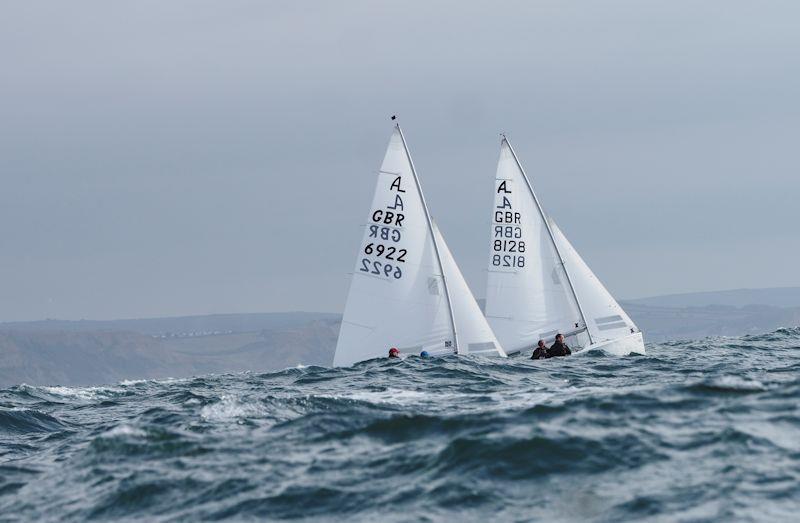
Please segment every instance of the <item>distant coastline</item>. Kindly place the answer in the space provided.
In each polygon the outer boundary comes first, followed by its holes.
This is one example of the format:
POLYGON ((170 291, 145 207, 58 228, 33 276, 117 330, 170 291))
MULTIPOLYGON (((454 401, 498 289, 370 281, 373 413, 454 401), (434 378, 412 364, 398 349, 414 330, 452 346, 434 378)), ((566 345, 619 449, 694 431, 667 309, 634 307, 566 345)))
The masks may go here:
MULTIPOLYGON (((341 316, 333 313, 287 312, 277 313, 222 314, 165 318, 110 320, 50 320, 0 323, 0 388, 25 383, 33 385, 92 385, 130 379, 185 377, 200 374, 274 370, 300 365, 331 365, 341 316)), ((762 333, 800 325, 800 287, 769 289, 746 289, 661 296, 622 301, 622 305, 644 332, 647 342, 762 333)))

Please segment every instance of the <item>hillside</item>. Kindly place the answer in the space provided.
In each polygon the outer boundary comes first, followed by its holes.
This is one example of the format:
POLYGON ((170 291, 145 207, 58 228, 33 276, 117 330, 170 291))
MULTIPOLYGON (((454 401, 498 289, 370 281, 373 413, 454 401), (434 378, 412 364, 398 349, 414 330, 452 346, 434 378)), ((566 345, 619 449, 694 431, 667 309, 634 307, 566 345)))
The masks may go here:
POLYGON ((733 336, 769 332, 784 327, 800 325, 800 307, 786 308, 757 305, 738 307, 719 305, 709 305, 701 307, 665 307, 647 306, 636 303, 622 302, 623 306, 645 335, 645 342, 658 342, 679 339, 696 339, 712 336, 733 336))
MULTIPOLYGON (((270 327, 258 330, 246 330, 252 326, 243 321, 241 331, 216 332, 217 323, 204 324, 199 319, 190 323, 193 330, 189 332, 173 332, 174 324, 167 322, 170 330, 160 334, 150 334, 136 331, 137 326, 148 331, 151 326, 148 320, 131 320, 128 330, 82 330, 73 325, 73 330, 47 330, 40 328, 0 327, 0 388, 22 383, 56 385, 86 385, 115 382, 125 379, 184 377, 200 374, 249 371, 257 372, 303 365, 328 365, 331 361, 339 324, 338 319, 329 319, 327 315, 309 314, 305 322, 299 322, 292 316, 286 324, 270 320, 270 327)), ((85 328, 88 322, 74 322, 85 328)), ((187 325, 182 319, 178 324, 187 325)))
MULTIPOLYGON (((291 312, 287 313, 231 314, 169 318, 135 319, 107 321, 74 321, 52 320, 0 324, 0 388, 22 383, 52 385, 85 385, 114 382, 126 379, 184 377, 200 374, 249 371, 258 372, 303 365, 330 365, 338 334, 340 314, 291 312)), ((754 289, 664 296, 625 301, 623 306, 644 332, 647 343, 675 339, 695 339, 710 336, 730 336, 771 331, 784 327, 800 325, 800 288, 754 289), (768 303, 749 303, 760 299, 768 303), (689 304, 671 306, 663 304, 689 304)))
POLYGON ((664 295, 627 300, 626 302, 646 306, 680 308, 685 307, 703 307, 711 305, 716 305, 736 307, 746 307, 750 305, 759 305, 784 308, 800 307, 800 287, 784 287, 778 288, 739 289, 664 295))

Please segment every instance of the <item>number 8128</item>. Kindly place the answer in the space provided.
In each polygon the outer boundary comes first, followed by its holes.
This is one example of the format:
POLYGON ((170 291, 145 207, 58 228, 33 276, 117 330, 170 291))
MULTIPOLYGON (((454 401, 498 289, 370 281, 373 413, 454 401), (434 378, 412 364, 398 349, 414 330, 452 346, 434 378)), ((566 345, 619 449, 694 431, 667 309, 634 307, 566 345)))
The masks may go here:
POLYGON ((503 255, 495 254, 492 258, 492 262, 493 266, 510 267, 521 268, 525 267, 525 256, 503 255))

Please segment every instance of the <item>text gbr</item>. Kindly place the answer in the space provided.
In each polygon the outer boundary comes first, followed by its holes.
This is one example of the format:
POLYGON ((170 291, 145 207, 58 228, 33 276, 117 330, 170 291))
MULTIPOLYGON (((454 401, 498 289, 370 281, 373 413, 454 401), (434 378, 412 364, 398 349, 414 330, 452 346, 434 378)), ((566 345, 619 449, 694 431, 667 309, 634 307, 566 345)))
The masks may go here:
POLYGON ((509 180, 501 180, 496 190, 496 205, 493 217, 492 255, 492 266, 500 269, 525 268, 525 243, 522 239, 521 213, 514 211, 510 198, 512 194, 509 180))
POLYGON ((395 176, 389 186, 388 197, 389 201, 384 204, 384 208, 374 210, 371 215, 371 222, 368 226, 368 231, 362 251, 365 256, 360 259, 359 271, 380 277, 398 279, 402 278, 403 274, 400 264, 405 263, 408 249, 401 248, 403 222, 405 218, 403 196, 405 190, 401 188, 402 176, 395 176))

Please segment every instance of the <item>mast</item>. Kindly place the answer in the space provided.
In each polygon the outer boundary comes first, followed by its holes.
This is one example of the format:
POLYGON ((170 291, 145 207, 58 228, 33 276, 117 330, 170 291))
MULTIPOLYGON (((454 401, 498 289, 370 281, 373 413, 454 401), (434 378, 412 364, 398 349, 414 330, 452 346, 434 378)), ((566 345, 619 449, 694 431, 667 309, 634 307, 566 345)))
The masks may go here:
POLYGON ((441 273, 444 293, 446 298, 453 335, 454 353, 458 354, 458 340, 453 310, 444 270, 441 260, 439 249, 433 229, 433 224, 430 215, 410 153, 406 143, 405 138, 398 122, 395 126, 399 133, 410 165, 413 178, 424 209, 429 231, 433 244, 435 256, 441 273))
POLYGON ((548 220, 538 199, 528 177, 507 137, 503 133, 502 138, 508 146, 517 165, 526 183, 542 219, 554 249, 558 257, 559 262, 563 268, 569 287, 572 296, 578 308, 581 320, 584 324, 589 339, 590 345, 594 343, 584 312, 576 293, 568 270, 556 242, 548 220))

